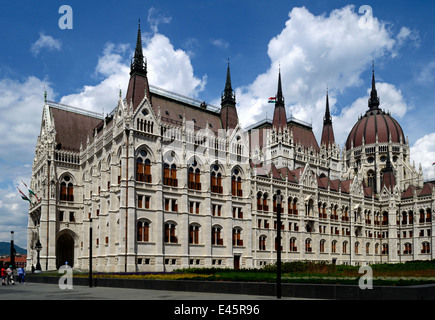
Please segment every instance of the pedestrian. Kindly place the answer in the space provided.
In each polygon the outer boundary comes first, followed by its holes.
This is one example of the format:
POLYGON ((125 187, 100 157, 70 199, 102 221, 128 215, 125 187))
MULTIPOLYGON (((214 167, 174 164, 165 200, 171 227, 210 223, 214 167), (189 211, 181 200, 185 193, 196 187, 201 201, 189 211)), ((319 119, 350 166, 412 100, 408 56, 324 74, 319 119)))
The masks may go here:
POLYGON ((14 285, 15 284, 13 276, 13 271, 12 266, 11 264, 7 270, 6 269, 7 275, 7 282, 8 286, 10 284, 14 285))
POLYGON ((6 271, 3 265, 2 266, 0 270, 0 274, 2 281, 2 285, 6 285, 5 281, 6 275, 6 271))
POLYGON ((25 274, 24 268, 23 267, 19 267, 17 272, 18 274, 18 279, 19 283, 24 284, 25 284, 24 280, 25 274))

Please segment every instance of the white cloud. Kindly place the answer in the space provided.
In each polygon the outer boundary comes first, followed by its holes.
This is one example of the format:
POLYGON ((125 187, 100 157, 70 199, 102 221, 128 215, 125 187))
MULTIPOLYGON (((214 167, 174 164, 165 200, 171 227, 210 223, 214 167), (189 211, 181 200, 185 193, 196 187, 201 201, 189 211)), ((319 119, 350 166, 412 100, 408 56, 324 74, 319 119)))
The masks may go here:
MULTIPOLYGON (((366 90, 366 96, 358 98, 349 106, 343 108, 338 116, 333 117, 334 133, 336 141, 340 146, 343 146, 352 127, 357 121, 359 116, 364 114, 368 109, 368 100, 371 89, 371 87, 366 90)), ((386 83, 376 83, 376 87, 378 95, 380 98, 380 105, 379 107, 387 112, 390 112, 393 117, 398 120, 404 116, 408 108, 409 108, 400 90, 395 87, 394 85, 386 83)), ((334 104, 334 101, 330 100, 330 104, 334 104)))
POLYGON ((57 51, 61 50, 62 42, 58 39, 53 38, 52 36, 46 35, 42 32, 41 32, 39 37, 37 41, 33 43, 31 47, 31 51, 35 56, 39 54, 41 50, 45 48, 46 49, 50 51, 57 50, 57 51))
MULTIPOLYGON (((104 49, 102 56, 99 57, 97 66, 95 72, 97 76, 102 76, 103 80, 95 86, 85 85, 78 93, 69 95, 62 97, 60 102, 69 105, 100 113, 104 112, 109 113, 112 109, 116 107, 119 95, 119 89, 122 89, 123 96, 125 96, 129 78, 129 73, 130 69, 129 64, 130 59, 133 54, 127 45, 123 44, 116 45, 112 43, 107 43, 104 49)), ((180 49, 175 49, 166 36, 160 34, 156 34, 142 42, 144 55, 149 62, 147 65, 148 77, 150 84, 188 96, 196 97, 200 91, 204 89, 207 77, 205 76, 201 79, 196 77, 188 54, 184 51, 180 49)))
MULTIPOLYGON (((0 108, 2 116, 0 124, 0 133, 2 137, 0 144, 0 241, 10 241, 10 231, 15 231, 15 239, 17 244, 25 246, 27 235, 27 222, 28 202, 22 200, 16 188, 24 180, 28 185, 32 169, 31 165, 34 157, 35 147, 39 133, 44 99, 44 90, 46 90, 49 97, 54 97, 54 92, 47 81, 41 80, 35 77, 29 77, 21 81, 5 78, 0 80, 0 108)), ((28 191, 23 188, 19 187, 24 192, 28 191)))
POLYGON ((354 10, 354 6, 347 6, 341 9, 334 10, 328 15, 315 16, 305 8, 294 8, 289 14, 289 18, 283 30, 268 43, 268 54, 271 61, 269 71, 259 75, 253 83, 236 90, 240 114, 244 115, 240 119, 244 126, 251 124, 265 116, 266 111, 271 118, 273 111, 267 103, 267 98, 275 94, 277 89, 278 69, 281 70, 283 90, 286 100, 287 111, 291 110, 293 115, 307 122, 313 121, 313 128, 321 128, 325 105, 325 95, 327 86, 333 94, 329 98, 344 92, 347 88, 357 87, 370 81, 370 79, 361 80, 361 74, 369 68, 372 60, 382 57, 395 47, 396 41, 388 31, 384 23, 373 17, 372 28, 360 28, 359 23, 360 16, 354 10))
POLYGON ((147 19, 151 29, 154 33, 158 33, 158 28, 160 24, 168 24, 171 22, 172 18, 173 17, 169 16, 158 13, 158 10, 153 7, 151 7, 148 11, 148 17, 147 19))
POLYGON ((211 40, 211 43, 215 46, 219 48, 225 49, 229 47, 229 43, 226 40, 222 39, 215 39, 211 40))
POLYGON ((195 76, 193 67, 189 55, 184 51, 180 49, 175 49, 166 36, 159 34, 155 34, 151 39, 147 39, 144 49, 144 54, 148 62, 148 78, 151 84, 188 96, 197 97, 198 93, 202 91, 206 85, 207 79, 206 75, 200 79, 195 76))
POLYGON ((414 145, 410 149, 411 161, 415 163, 417 170, 418 170, 420 163, 424 174, 424 179, 435 179, 435 165, 431 165, 435 162, 435 132, 426 135, 416 141, 414 145))

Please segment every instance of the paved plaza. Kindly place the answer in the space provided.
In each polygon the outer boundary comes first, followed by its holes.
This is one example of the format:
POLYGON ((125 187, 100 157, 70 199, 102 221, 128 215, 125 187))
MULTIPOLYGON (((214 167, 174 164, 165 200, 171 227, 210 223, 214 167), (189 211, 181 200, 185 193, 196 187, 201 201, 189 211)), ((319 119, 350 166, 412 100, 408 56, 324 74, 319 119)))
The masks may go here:
MULTIPOLYGON (((60 289, 57 284, 30 283, 22 284, 18 283, 14 285, 4 286, 0 286, 0 300, 19 300, 278 300, 273 296, 261 296, 236 294, 214 293, 176 291, 159 290, 133 289, 102 287, 73 286, 73 289, 60 289)), ((295 298, 284 297, 280 300, 300 300, 295 298)))

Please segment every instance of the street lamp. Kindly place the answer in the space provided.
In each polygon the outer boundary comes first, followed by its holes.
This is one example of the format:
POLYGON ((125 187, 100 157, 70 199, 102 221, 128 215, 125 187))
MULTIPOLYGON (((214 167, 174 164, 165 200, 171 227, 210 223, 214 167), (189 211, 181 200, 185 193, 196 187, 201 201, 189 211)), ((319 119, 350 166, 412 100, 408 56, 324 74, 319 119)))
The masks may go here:
POLYGON ((40 239, 38 239, 35 245, 35 248, 37 252, 37 262, 36 266, 35 273, 39 273, 41 272, 40 257, 40 251, 42 250, 42 246, 39 240, 40 239))
POLYGON ((281 210, 282 198, 280 190, 277 190, 276 196, 277 210, 277 286, 276 290, 277 298, 280 299, 281 297, 281 210))
POLYGON ((14 239, 14 231, 11 231, 11 235, 10 252, 10 264, 12 269, 15 269, 15 256, 14 239))

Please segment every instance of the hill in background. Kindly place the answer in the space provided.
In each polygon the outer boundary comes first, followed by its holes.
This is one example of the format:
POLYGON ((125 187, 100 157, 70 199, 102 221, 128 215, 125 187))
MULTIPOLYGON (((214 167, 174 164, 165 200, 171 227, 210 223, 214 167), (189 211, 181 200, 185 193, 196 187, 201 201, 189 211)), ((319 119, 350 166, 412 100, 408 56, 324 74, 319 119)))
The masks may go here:
MULTIPOLYGON (((10 246, 11 248, 10 242, 0 242, 0 255, 10 255, 10 246)), ((17 254, 27 255, 27 250, 16 245, 14 245, 15 249, 17 254)))

